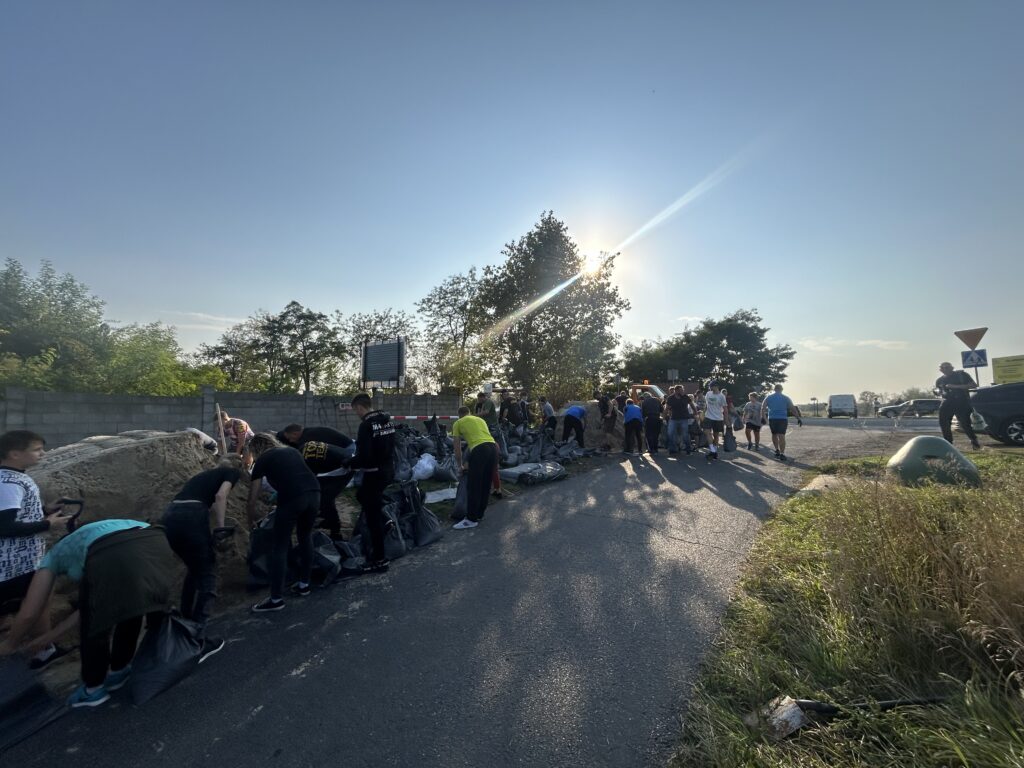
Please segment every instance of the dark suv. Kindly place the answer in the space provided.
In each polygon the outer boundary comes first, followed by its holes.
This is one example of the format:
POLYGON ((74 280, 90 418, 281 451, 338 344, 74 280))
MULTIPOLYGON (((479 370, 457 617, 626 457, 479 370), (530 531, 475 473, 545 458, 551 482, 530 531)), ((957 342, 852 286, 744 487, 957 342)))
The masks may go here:
POLYGON ((985 420, 987 432, 993 437, 1009 445, 1024 446, 1024 382, 1020 382, 980 388, 971 395, 972 408, 985 420))

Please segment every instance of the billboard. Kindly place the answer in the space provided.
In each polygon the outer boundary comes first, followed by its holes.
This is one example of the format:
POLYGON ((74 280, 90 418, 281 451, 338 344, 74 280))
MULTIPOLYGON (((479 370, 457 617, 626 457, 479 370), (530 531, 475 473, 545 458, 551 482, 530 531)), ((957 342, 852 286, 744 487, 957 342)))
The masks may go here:
POLYGON ((999 384, 1020 382, 1024 382, 1024 355, 996 358, 991 359, 994 383, 999 384))
POLYGON ((363 387, 396 388, 404 385, 406 366, 406 349, 407 341, 404 336, 396 339, 379 342, 365 342, 362 349, 362 357, 361 376, 363 387))

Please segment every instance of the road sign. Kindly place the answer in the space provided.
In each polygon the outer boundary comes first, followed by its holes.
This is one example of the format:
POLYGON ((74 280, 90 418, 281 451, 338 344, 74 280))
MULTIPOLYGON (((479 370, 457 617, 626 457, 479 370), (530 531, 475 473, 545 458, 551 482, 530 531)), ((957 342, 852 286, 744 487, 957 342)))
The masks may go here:
POLYGON ((992 358, 993 380, 995 384, 1002 384, 1020 382, 1024 382, 1024 355, 992 358))
POLYGON ((957 337, 967 346, 972 350, 975 350, 988 329, 986 326, 981 328, 969 329, 954 332, 957 337))
POLYGON ((987 354, 987 350, 981 349, 962 352, 962 368, 972 367, 976 368, 988 366, 987 354))
POLYGON ((675 381, 679 379, 679 374, 677 369, 669 369, 667 372, 667 376, 669 381, 675 381))

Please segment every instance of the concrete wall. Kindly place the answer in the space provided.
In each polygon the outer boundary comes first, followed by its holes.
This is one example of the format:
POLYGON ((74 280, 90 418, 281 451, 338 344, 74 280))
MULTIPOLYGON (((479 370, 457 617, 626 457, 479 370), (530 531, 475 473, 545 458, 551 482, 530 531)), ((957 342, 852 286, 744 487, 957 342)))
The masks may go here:
MULTIPOLYGON (((349 403, 348 398, 313 395, 272 395, 260 393, 215 392, 212 388, 205 388, 201 397, 181 398, 105 395, 86 393, 40 392, 7 386, 0 401, 0 432, 15 429, 30 429, 44 435, 49 447, 58 447, 95 435, 108 435, 138 429, 175 431, 192 426, 215 436, 214 404, 219 403, 229 414, 247 420, 256 431, 276 431, 292 421, 306 425, 328 425, 354 436, 359 420, 352 413, 341 408, 349 403)), ((455 415, 460 404, 458 396, 424 396, 384 395, 375 397, 375 404, 395 415, 455 415)))

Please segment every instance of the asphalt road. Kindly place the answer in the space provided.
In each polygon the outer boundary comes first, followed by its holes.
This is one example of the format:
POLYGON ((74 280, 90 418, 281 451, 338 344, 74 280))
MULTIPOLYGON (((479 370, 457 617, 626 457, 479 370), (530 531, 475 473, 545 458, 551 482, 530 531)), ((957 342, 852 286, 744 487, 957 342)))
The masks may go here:
POLYGON ((778 501, 799 486, 803 470, 824 458, 894 450, 908 435, 837 428, 833 425, 791 430, 788 464, 742 450, 709 467, 702 458, 603 459, 595 470, 493 505, 482 527, 468 532, 449 531, 443 541, 395 563, 388 574, 351 579, 288 604, 283 612, 255 617, 240 610, 221 619, 215 629, 230 639, 227 648, 171 691, 137 709, 121 691, 105 707, 73 713, 3 756, 4 765, 52 766, 67 762, 106 766, 349 766, 636 766, 664 764, 679 734, 679 716, 703 652, 714 637, 731 588, 759 524, 778 501))

